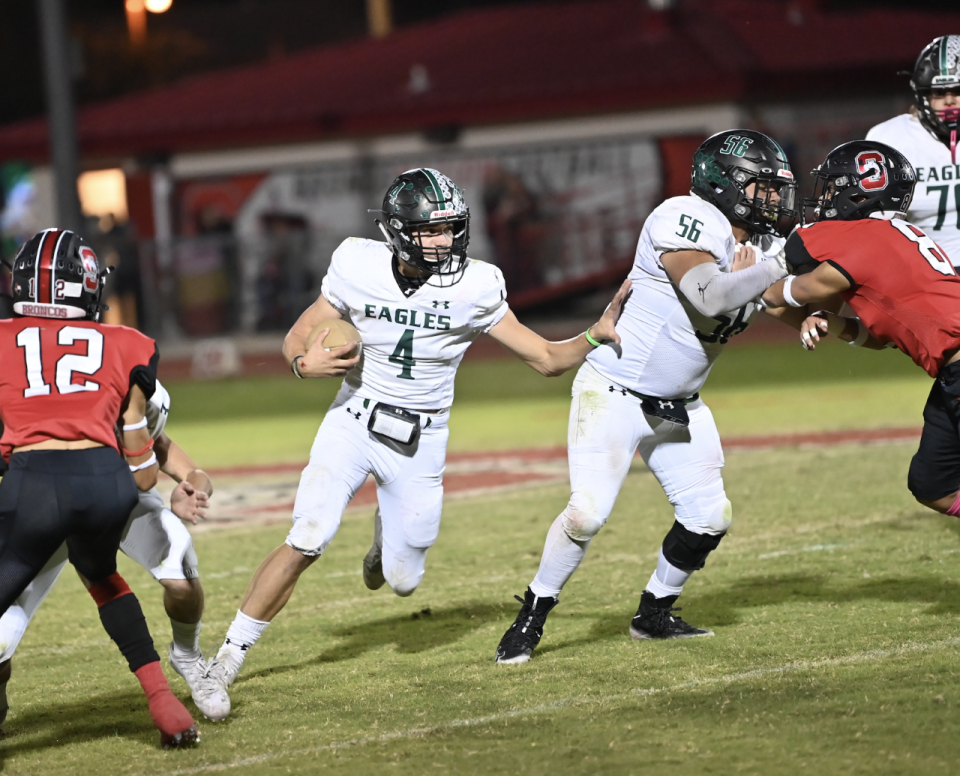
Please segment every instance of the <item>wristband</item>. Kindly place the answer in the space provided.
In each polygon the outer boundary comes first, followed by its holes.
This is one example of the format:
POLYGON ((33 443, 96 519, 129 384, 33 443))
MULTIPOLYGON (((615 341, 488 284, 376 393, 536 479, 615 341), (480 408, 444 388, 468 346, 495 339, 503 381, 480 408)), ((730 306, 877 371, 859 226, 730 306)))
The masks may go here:
POLYGON ((146 417, 144 417, 139 422, 132 424, 126 424, 122 426, 122 431, 132 431, 140 429, 146 427, 148 423, 146 417))
POLYGON ((138 465, 129 464, 129 470, 133 473, 149 467, 157 463, 157 458, 155 452, 151 457, 144 462, 138 465))
POLYGON ((298 359, 303 358, 305 355, 296 355, 292 360, 291 365, 291 369, 294 375, 299 379, 303 379, 303 375, 300 373, 298 365, 298 359))
POLYGON ((848 344, 855 347, 859 347, 864 345, 870 335, 869 329, 858 319, 852 319, 856 321, 858 327, 856 337, 850 342, 848 344))
POLYGON ((584 335, 589 344, 595 347, 600 347, 603 343, 594 339, 590 334, 589 329, 584 332, 584 335))
POLYGON ((804 306, 795 300, 791 292, 791 286, 796 277, 795 275, 789 275, 785 280, 782 291, 782 294, 786 303, 791 306, 797 308, 804 306))

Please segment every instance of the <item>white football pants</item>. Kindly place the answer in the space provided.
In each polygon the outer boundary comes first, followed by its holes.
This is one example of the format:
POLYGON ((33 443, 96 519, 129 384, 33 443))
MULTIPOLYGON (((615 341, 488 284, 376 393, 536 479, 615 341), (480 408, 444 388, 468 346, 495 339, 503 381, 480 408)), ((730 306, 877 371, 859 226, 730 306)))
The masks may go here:
POLYGON ((568 431, 568 456, 571 486, 571 496, 567 506, 549 530, 538 574, 530 586, 535 595, 556 597, 582 560, 590 541, 606 522, 629 470, 636 450, 657 479, 674 508, 676 520, 694 533, 713 534, 717 532, 718 515, 723 515, 726 499, 721 475, 724 459, 719 437, 711 411, 700 399, 687 405, 690 422, 687 428, 643 414, 638 398, 625 392, 600 374, 587 362, 580 369, 574 383, 568 431))
MULTIPOLYGON (((140 499, 128 522, 120 548, 126 555, 150 572, 158 581, 164 579, 192 579, 198 577, 198 563, 191 535, 183 522, 165 506, 162 498, 155 488, 140 494, 140 499)), ((6 661, 12 657, 34 615, 55 584, 67 562, 67 548, 65 544, 60 547, 12 606, 0 618, 0 661, 6 661)))
POLYGON ((449 412, 420 415, 421 433, 418 442, 408 447, 368 431, 367 426, 374 402, 352 397, 330 406, 311 448, 310 461, 302 473, 293 513, 294 524, 285 543, 307 556, 316 556, 323 552, 337 533, 344 510, 370 473, 375 477, 382 524, 382 560, 384 577, 395 593, 402 596, 411 595, 423 578, 427 550, 436 542, 440 525, 449 412))

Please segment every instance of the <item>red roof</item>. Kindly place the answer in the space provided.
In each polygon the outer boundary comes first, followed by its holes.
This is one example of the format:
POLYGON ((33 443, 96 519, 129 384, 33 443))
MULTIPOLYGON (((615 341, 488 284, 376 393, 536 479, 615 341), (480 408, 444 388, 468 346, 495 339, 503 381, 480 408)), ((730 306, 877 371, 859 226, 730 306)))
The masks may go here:
MULTIPOLYGON (((906 81, 895 81, 894 71, 910 66, 922 47, 937 35, 960 32, 960 13, 940 14, 888 9, 825 13, 811 0, 680 0, 676 11, 654 12, 641 0, 593 0, 589 2, 497 8, 452 15, 435 22, 401 29, 383 40, 362 40, 299 54, 286 59, 199 76, 165 87, 83 107, 78 113, 80 147, 85 157, 172 152, 424 130, 431 127, 476 125, 707 102, 781 100, 883 89, 905 95, 906 81)), ((37 119, 0 127, 0 158, 48 158, 46 119, 37 119)))

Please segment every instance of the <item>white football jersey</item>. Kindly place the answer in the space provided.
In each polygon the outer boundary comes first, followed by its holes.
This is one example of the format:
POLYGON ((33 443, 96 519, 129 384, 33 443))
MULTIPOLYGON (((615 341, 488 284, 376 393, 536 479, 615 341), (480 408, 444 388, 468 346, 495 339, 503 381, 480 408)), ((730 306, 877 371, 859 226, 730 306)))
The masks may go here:
MULTIPOLYGON (((667 199, 650 214, 642 229, 630 278, 633 284, 633 292, 616 327, 621 338, 622 357, 618 359, 615 350, 606 346, 597 348, 587 357, 591 364, 606 378, 623 387, 646 395, 667 398, 688 398, 701 389, 713 364, 730 337, 743 331, 759 310, 755 302, 710 319, 698 312, 671 281, 660 263, 662 253, 687 250, 704 251, 710 253, 722 271, 730 271, 736 243, 730 223, 716 207, 694 195, 667 199)), ((764 256, 777 253, 784 243, 768 241, 764 256)))
POLYGON ((353 394, 369 399, 415 410, 448 408, 452 403, 456 370, 466 350, 479 334, 489 331, 508 311, 504 281, 499 268, 484 262, 470 259, 459 282, 445 288, 427 284, 406 297, 392 274, 392 254, 386 243, 360 238, 347 238, 333 254, 331 265, 321 284, 321 294, 341 315, 358 329, 363 343, 361 361, 344 379, 338 400, 353 394))
POLYGON ((917 118, 909 114, 902 114, 875 126, 867 134, 866 139, 882 142, 901 152, 913 165, 918 176, 913 198, 908 210, 908 220, 926 233, 944 250, 955 266, 960 266, 960 173, 960 165, 952 162, 949 147, 928 131, 917 118))

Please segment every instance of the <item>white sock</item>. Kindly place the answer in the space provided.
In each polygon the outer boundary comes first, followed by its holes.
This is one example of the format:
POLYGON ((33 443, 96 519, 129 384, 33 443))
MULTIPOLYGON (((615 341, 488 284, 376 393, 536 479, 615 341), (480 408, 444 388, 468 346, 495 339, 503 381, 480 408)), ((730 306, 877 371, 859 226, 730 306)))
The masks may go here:
POLYGON ((217 658, 225 658, 238 668, 242 664, 247 652, 256 642, 270 623, 257 620, 245 615, 242 611, 238 610, 237 614, 227 633, 225 640, 217 654, 217 658))
POLYGON ((656 569, 647 585, 646 590, 652 593, 658 598, 669 596, 679 596, 685 584, 693 573, 682 570, 672 565, 665 557, 661 548, 656 569))
POLYGON ((529 589, 538 597, 559 597, 560 591, 578 567, 584 556, 590 541, 574 541, 567 535, 562 526, 563 516, 562 513, 554 522, 548 532, 539 570, 529 589))
POLYGON ((193 623, 182 623, 170 619, 173 636, 173 652, 178 659, 185 662, 192 662, 198 660, 202 657, 199 642, 199 636, 201 628, 201 622, 193 623))

